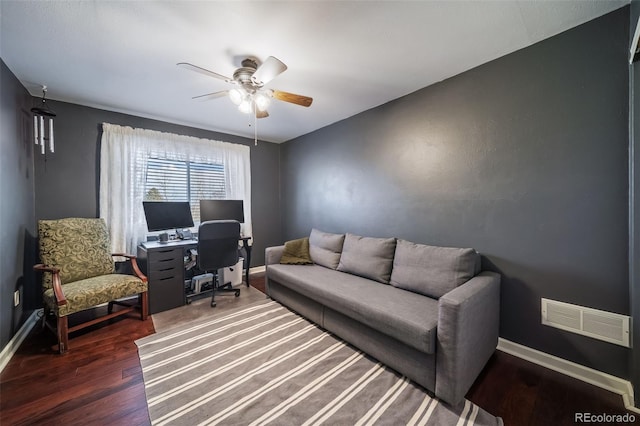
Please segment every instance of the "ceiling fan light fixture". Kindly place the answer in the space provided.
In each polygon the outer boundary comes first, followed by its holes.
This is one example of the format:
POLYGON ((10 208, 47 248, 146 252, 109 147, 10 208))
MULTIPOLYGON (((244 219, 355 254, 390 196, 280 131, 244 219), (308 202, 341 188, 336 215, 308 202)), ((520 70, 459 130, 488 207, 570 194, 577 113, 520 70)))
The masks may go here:
POLYGON ((264 111, 269 107, 270 103, 270 97, 265 93, 263 92, 259 92, 254 95, 254 100, 256 107, 259 111, 264 111))
POLYGON ((239 111, 243 113, 248 114, 252 113, 253 109, 253 103, 251 99, 247 96, 241 102, 238 106, 239 111))
POLYGON ((232 102, 236 105, 240 106, 242 102, 245 97, 245 94, 239 89, 236 88, 229 90, 229 97, 232 102))

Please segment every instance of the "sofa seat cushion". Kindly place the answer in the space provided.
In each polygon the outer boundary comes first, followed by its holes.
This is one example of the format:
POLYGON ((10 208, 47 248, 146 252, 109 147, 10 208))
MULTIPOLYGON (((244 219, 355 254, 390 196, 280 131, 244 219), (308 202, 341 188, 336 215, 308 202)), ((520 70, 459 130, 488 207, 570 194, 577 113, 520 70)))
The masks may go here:
POLYGON ((47 306, 60 317, 91 308, 101 304, 121 298, 135 295, 147 291, 147 284, 136 277, 131 275, 117 274, 109 274, 77 281, 65 284, 62 287, 64 295, 67 301, 65 305, 57 306, 53 290, 52 288, 46 290, 43 294, 44 301, 47 306))
POLYGON ((308 266, 275 264, 268 267, 268 278, 349 317, 398 340, 425 353, 434 353, 436 345, 436 331, 438 319, 438 301, 424 296, 379 283, 368 279, 315 265, 308 266))

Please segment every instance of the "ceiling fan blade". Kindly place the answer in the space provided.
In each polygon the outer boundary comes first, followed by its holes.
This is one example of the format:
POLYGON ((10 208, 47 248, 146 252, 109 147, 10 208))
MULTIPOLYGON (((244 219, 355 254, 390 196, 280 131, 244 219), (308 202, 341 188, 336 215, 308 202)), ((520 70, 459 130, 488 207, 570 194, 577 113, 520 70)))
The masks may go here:
POLYGON ((221 97, 227 96, 229 92, 228 90, 223 90, 225 91, 220 91, 202 95, 192 97, 192 99, 198 100, 201 101, 206 101, 215 99, 221 97))
POLYGON ((257 83, 265 84, 267 83, 287 69, 287 66, 282 62, 273 56, 269 56, 257 69, 252 76, 252 80, 257 83))
POLYGON ((192 71, 198 72, 205 75, 226 81, 226 82, 233 83, 234 81, 233 79, 203 68, 192 64, 183 62, 184 63, 178 63, 177 65, 185 69, 188 69, 192 71))
POLYGON ((277 90, 273 90, 273 97, 279 100, 300 105, 305 107, 309 107, 312 103, 313 99, 312 98, 287 92, 277 90))
POLYGON ((267 111, 264 111, 256 110, 256 118, 258 118, 259 119, 268 117, 269 115, 267 111))

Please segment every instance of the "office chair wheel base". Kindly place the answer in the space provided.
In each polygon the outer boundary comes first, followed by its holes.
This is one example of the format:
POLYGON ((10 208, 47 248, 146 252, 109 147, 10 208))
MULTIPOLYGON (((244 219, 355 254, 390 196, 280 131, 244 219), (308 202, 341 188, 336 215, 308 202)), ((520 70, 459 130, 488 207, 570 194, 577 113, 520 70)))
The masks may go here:
POLYGON ((241 291, 237 290, 235 292, 235 297, 239 297, 240 296, 240 292, 241 291))
POLYGON ((216 302, 211 301, 213 302, 211 302, 211 307, 216 307, 216 302))

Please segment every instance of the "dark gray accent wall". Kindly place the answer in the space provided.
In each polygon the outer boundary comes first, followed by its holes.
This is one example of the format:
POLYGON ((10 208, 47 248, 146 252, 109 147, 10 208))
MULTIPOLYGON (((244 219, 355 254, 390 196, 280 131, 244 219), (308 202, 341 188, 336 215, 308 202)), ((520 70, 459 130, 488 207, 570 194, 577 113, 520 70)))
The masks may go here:
POLYGON ((347 232, 376 237, 394 236, 421 243, 476 248, 483 254, 483 267, 502 273, 500 336, 509 340, 618 376, 629 378, 629 349, 541 325, 540 298, 544 297, 629 315, 628 254, 628 59, 629 7, 625 7, 588 23, 424 89, 284 144, 281 155, 283 234, 284 240, 308 235, 312 227, 331 232, 347 232))
POLYGON ((34 175, 32 134, 31 97, 2 60, 0 60, 0 91, 1 95, 0 118, 0 222, 0 299, 0 348, 4 348, 35 307, 27 302, 33 298, 34 277, 31 269, 34 262, 34 249, 33 245, 35 228, 34 209, 34 175), (21 303, 14 309, 13 296, 15 290, 20 291, 21 303))
POLYGON ((260 141, 256 147, 250 139, 154 120, 62 102, 47 101, 57 114, 55 125, 55 154, 35 154, 36 182, 36 219, 53 219, 67 217, 98 217, 100 140, 102 135, 101 124, 105 122, 121 125, 248 145, 251 150, 253 245, 252 265, 264 265, 264 247, 280 242, 279 171, 279 145, 260 141))
MULTIPOLYGON (((630 270, 630 302, 632 315, 636 324, 632 328, 632 340, 633 346, 630 366, 631 380, 634 386, 635 401, 636 407, 640 407, 640 324, 637 323, 640 319, 640 62, 637 61, 630 66, 630 143, 630 178, 629 182, 630 210, 630 254, 629 258, 630 270)), ((630 8, 630 39, 631 41, 640 18, 640 0, 632 0, 630 8)))

